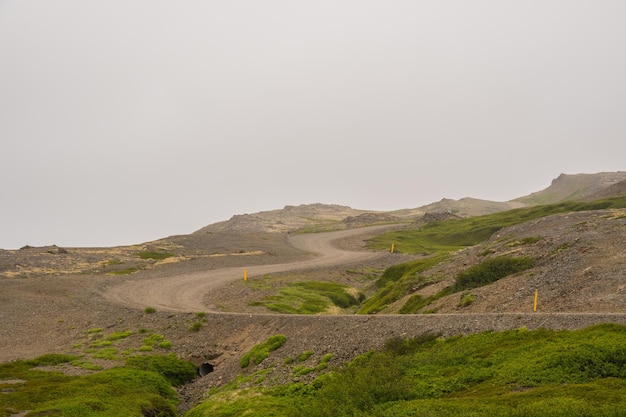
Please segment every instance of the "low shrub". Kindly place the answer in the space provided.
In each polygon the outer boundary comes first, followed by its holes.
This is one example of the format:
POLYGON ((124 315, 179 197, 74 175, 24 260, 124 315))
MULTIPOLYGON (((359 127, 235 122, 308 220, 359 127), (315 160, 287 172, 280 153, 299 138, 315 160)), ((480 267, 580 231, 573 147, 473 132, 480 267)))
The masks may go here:
POLYGON ((203 326, 203 323, 201 322, 194 322, 189 326, 189 330, 193 332, 197 332, 201 330, 203 326))
POLYGON ((502 256, 485 260, 479 264, 472 266, 467 270, 458 274, 456 278, 456 282, 453 287, 453 291, 456 292, 479 287, 487 285, 507 276, 531 268, 535 265, 534 259, 527 257, 519 257, 515 258, 502 256))

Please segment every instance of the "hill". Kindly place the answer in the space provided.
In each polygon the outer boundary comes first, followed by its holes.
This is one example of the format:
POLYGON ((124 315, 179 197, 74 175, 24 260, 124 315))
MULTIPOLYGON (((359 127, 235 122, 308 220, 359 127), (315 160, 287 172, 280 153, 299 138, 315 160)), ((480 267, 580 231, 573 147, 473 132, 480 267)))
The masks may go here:
MULTIPOLYGON (((540 295, 540 312, 626 312, 626 284, 622 273, 626 268, 626 235, 624 228, 625 208, 605 210, 571 211, 542 217, 499 229, 483 242, 449 254, 431 267, 422 268, 415 272, 410 264, 390 282, 379 284, 380 291, 388 292, 397 285, 399 293, 387 306, 376 311, 383 313, 423 313, 532 312, 534 291, 540 295), (509 272, 491 282, 481 282, 489 273, 489 267, 496 261, 526 259, 533 261, 531 267, 509 272), (466 276, 472 272, 477 282, 464 288, 458 288, 459 277, 466 276)), ((423 261, 414 261, 417 267, 423 261)))
POLYGON ((618 182, 600 190, 597 192, 589 196, 584 198, 585 201, 591 201, 615 197, 626 197, 626 180, 621 180, 623 181, 618 182))
POLYGON ((526 196, 517 198, 512 201, 530 205, 549 204, 565 201, 578 200, 591 200, 601 198, 606 198, 619 195, 621 189, 623 193, 623 185, 614 189, 609 188, 625 180, 626 180, 626 172, 622 171, 610 172, 590 174, 577 174, 573 175, 561 174, 553 180, 550 186, 543 190, 532 193, 526 196))
MULTIPOLYGON (((576 329, 605 321, 626 322, 624 271, 626 267, 626 200, 560 203, 535 207, 519 201, 496 203, 466 198, 457 201, 446 199, 420 208, 384 213, 320 204, 297 206, 233 218, 192 233, 127 247, 93 248, 26 247, 17 251, 0 251, 0 362, 52 352, 66 352, 82 359, 62 368, 62 372, 83 374, 119 365, 126 355, 173 353, 198 365, 211 362, 214 372, 179 390, 187 407, 196 404, 209 388, 223 386, 245 371, 245 380, 269 385, 291 381, 307 382, 325 371, 326 364, 340 365, 369 350, 382 348, 390 338, 416 337, 435 332, 448 336, 520 328, 576 329), (380 223, 395 230, 394 241, 384 240, 376 251, 381 255, 366 262, 278 272, 240 280, 241 269, 253 265, 284 264, 312 259, 310 252, 291 246, 292 239, 309 236, 295 232, 305 230, 332 230, 380 223), (210 281, 210 271, 232 267, 233 280, 205 292, 195 286, 186 287, 212 308, 195 312, 175 312, 114 302, 104 296, 108 290, 128 281, 142 284, 141 288, 156 287, 159 282, 183 282, 191 275, 210 281), (266 362, 242 372, 239 360, 256 345, 278 333, 286 335, 286 343, 266 362), (317 315, 280 314, 285 305, 292 311, 301 312, 312 305, 321 306, 317 315), (363 311, 373 300, 383 302, 375 309, 363 311), (533 294, 538 291, 538 311, 533 313, 533 294), (418 236, 417 249, 404 250, 418 236), (389 253, 390 242, 396 243, 397 252, 389 253), (356 315, 357 309, 371 314, 356 315)), ((362 237, 338 240, 335 245, 345 250, 362 251, 382 238, 369 235, 369 243, 362 237)), ((623 181, 604 181, 590 196, 610 197, 623 191, 623 181)), ((570 187, 564 195, 587 195, 570 187)))

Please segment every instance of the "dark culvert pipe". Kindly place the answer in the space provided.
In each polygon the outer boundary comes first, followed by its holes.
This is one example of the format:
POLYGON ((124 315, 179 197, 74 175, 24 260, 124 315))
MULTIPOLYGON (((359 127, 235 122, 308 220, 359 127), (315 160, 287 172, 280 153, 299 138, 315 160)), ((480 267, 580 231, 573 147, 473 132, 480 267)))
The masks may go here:
POLYGON ((198 374, 199 372, 200 377, 203 377, 212 372, 213 372, 214 368, 213 365, 207 362, 205 362, 200 365, 198 369, 198 374))

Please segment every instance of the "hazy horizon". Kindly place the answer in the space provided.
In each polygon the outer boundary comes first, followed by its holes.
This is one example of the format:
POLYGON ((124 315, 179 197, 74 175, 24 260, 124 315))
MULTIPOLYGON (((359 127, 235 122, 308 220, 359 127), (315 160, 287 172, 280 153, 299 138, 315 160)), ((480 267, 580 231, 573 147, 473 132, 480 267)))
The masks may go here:
POLYGON ((365 210, 387 211, 417 207, 447 198, 476 198, 504 202, 545 188, 561 173, 573 174, 622 171, 626 169, 626 77, 626 1, 547 0, 542 2, 462 1, 346 1, 290 2, 282 0, 225 2, 144 0, 101 2, 70 0, 0 0, 0 168, 1 184, 0 249, 50 245, 74 247, 127 245, 194 231, 236 215, 312 203, 337 204, 365 210))

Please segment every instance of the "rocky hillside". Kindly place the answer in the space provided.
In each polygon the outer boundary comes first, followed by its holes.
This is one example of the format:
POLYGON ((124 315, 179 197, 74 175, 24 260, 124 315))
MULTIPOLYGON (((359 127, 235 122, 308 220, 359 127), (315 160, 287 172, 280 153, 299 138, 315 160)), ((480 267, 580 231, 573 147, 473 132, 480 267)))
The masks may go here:
POLYGON ((525 203, 529 205, 548 204, 574 200, 592 200, 597 198, 606 198, 612 196, 617 196, 615 192, 623 191, 624 185, 618 186, 616 185, 626 179, 626 171, 619 171, 617 172, 610 172, 590 174, 578 174, 572 175, 562 174, 552 181, 551 185, 545 189, 513 200, 515 202, 525 203), (615 185, 616 189, 609 189, 615 185))
POLYGON ((251 214, 235 215, 230 220, 209 225, 199 230, 195 234, 222 232, 253 232, 286 233, 301 229, 339 223, 350 216, 357 216, 367 212, 363 210, 358 210, 346 206, 322 204, 317 203, 295 206, 288 205, 281 209, 267 211, 251 214))
POLYGON ((534 260, 534 267, 499 280, 491 284, 451 294, 434 301, 414 312, 460 313, 532 312, 534 292, 538 290, 538 312, 617 312, 626 313, 626 250, 626 209, 612 209, 559 214, 548 216, 502 229, 481 244, 455 253, 446 261, 420 273, 424 281, 432 284, 416 288, 381 313, 397 312, 413 295, 420 294, 425 298, 436 294, 447 286, 453 286, 458 274, 480 264, 499 257, 518 258, 530 258, 534 260))
POLYGON ((615 197, 626 197, 626 179, 602 189, 599 191, 585 198, 585 201, 591 201, 615 197))

